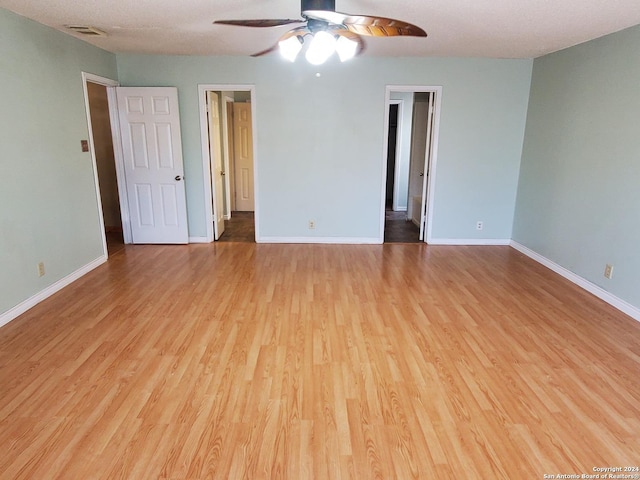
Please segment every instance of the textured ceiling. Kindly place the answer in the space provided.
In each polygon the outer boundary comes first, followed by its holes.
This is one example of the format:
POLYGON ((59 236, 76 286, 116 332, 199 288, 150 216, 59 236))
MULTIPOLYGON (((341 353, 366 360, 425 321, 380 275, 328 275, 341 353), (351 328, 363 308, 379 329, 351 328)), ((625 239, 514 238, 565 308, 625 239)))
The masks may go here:
MULTIPOLYGON (((377 0, 336 0, 336 10, 348 13, 391 17, 417 24, 428 32, 428 38, 366 38, 366 56, 446 56, 516 58, 536 57, 623 29, 640 23, 640 0, 415 0, 396 2, 377 0)), ((211 21, 222 19, 301 18, 299 0, 1 0, 0 6, 41 23, 63 31, 111 52, 201 55, 249 55, 272 45, 289 27, 258 29, 213 25, 211 21), (64 25, 90 25, 107 32, 107 37, 85 37, 68 31, 64 25)))

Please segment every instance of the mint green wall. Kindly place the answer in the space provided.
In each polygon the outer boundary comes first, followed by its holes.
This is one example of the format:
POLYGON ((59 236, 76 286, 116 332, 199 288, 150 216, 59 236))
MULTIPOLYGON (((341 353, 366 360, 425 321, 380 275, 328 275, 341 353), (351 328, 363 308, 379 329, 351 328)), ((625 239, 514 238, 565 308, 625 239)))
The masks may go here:
POLYGON ((640 132, 639 128, 640 96, 640 26, 629 29, 537 59, 534 66, 514 226, 513 239, 635 306, 640 308, 640 132), (603 273, 607 262, 614 265, 613 280, 604 279, 603 273))
POLYGON ((379 237, 384 126, 385 85, 443 85, 439 152, 433 234, 435 238, 490 239, 509 239, 511 234, 532 64, 531 60, 360 57, 346 64, 335 62, 314 69, 301 58, 294 64, 286 63, 276 55, 262 58, 225 57, 161 56, 118 54, 117 58, 120 83, 129 86, 177 86, 179 91, 190 236, 206 236, 200 132, 197 91, 197 84, 254 84, 256 88, 260 230, 262 237, 332 237, 374 239, 379 237), (476 220, 484 220, 485 229, 480 232, 475 229, 476 220), (316 229, 311 231, 306 227, 309 219, 316 220, 316 229))
POLYGON ((79 140, 88 138, 81 73, 85 71, 112 78, 117 76, 115 56, 0 8, 0 176, 2 184, 0 191, 0 314, 15 306, 102 255, 102 243, 90 153, 81 153, 79 140), (45 262, 46 275, 38 279, 36 266, 39 261, 45 262))

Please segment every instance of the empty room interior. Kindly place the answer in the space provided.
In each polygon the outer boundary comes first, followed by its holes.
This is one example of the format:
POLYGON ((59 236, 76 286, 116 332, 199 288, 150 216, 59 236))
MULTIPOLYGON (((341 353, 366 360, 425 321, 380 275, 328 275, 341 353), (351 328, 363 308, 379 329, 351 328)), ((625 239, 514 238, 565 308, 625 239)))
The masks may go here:
POLYGON ((233 479, 640 478, 640 67, 640 4, 635 0, 481 2, 443 1, 372 2, 333 0, 99 2, 0 0, 0 346, 0 479, 233 479))

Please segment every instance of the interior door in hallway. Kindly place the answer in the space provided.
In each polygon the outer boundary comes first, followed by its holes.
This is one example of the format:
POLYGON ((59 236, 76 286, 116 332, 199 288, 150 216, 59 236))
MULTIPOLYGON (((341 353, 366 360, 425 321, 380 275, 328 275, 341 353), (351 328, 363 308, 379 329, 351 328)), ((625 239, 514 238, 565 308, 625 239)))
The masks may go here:
POLYGON ((429 93, 428 98, 428 105, 426 123, 426 138, 425 153, 423 171, 422 199, 420 229, 420 240, 425 240, 425 234, 427 218, 428 202, 428 179, 431 162, 433 125, 434 113, 434 93, 429 93))
POLYGON ((211 172, 213 192, 214 232, 215 240, 218 240, 224 231, 225 227, 224 210, 224 177, 225 175, 223 159, 219 95, 215 92, 207 91, 208 101, 209 141, 211 164, 211 172))
POLYGON ((188 243, 188 236, 184 176, 177 89, 173 87, 116 87, 125 169, 126 184, 133 243, 188 243))
POLYGON ((235 193, 235 209, 239 211, 254 211, 254 183, 253 160, 253 139, 252 128, 251 103, 234 103, 234 123, 233 127, 234 131, 234 152, 235 166, 234 171, 235 193))

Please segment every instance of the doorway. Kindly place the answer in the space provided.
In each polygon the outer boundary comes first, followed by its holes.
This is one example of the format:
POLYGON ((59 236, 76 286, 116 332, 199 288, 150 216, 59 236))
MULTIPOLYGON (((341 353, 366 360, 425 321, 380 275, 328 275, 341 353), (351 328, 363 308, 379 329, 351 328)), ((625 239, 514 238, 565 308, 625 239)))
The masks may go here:
POLYGON ((119 181, 116 158, 118 129, 113 127, 115 119, 115 87, 119 85, 117 81, 83 72, 82 77, 89 138, 89 150, 92 156, 96 194, 99 207, 99 219, 102 226, 103 251, 106 258, 124 249, 126 233, 123 227, 122 217, 123 213, 121 193, 118 187, 119 181))
POLYGON ((92 146, 95 157, 102 212, 103 216, 103 223, 106 239, 108 254, 112 255, 124 248, 124 242, 117 182, 113 138, 109 114, 107 86, 88 81, 86 85, 91 126, 92 146))
POLYGON ((255 242, 257 235, 257 209, 255 181, 255 108, 253 100, 253 87, 224 85, 200 85, 200 103, 204 111, 201 117, 201 131, 206 183, 206 209, 211 212, 211 222, 208 222, 208 233, 209 241, 238 242, 255 242))
POLYGON ((406 167, 406 161, 403 162, 403 154, 407 154, 406 147, 402 150, 403 131, 401 127, 410 129, 410 125, 402 125, 402 120, 405 104, 410 107, 412 103, 412 98, 399 98, 397 94, 390 101, 389 108, 387 138, 387 167, 386 182, 384 243, 419 243, 419 229, 407 220, 406 205, 408 174, 406 167))
POLYGON ((103 251, 106 258, 115 249, 124 249, 123 244, 138 243, 184 244, 188 242, 188 232, 179 118, 177 87, 120 87, 117 81, 88 73, 82 72, 85 107, 89 133, 89 150, 92 156, 96 194, 103 241, 103 251), (109 173, 104 175, 98 164, 102 149, 99 137, 108 137, 107 128, 110 128, 111 144, 108 148, 109 173), (101 113, 91 112, 96 102, 89 98, 92 91, 101 97, 101 113), (113 207, 116 197, 120 216, 119 223, 113 207), (103 196, 110 197, 110 203, 102 200, 103 196), (149 172, 156 175, 150 179, 149 172), (130 202, 127 194, 133 195, 130 202))
POLYGON ((386 90, 384 158, 385 185, 383 195, 383 211, 381 217, 382 242, 422 243, 430 241, 433 210, 433 190, 437 152, 437 141, 439 122, 441 87, 388 86, 386 90))

